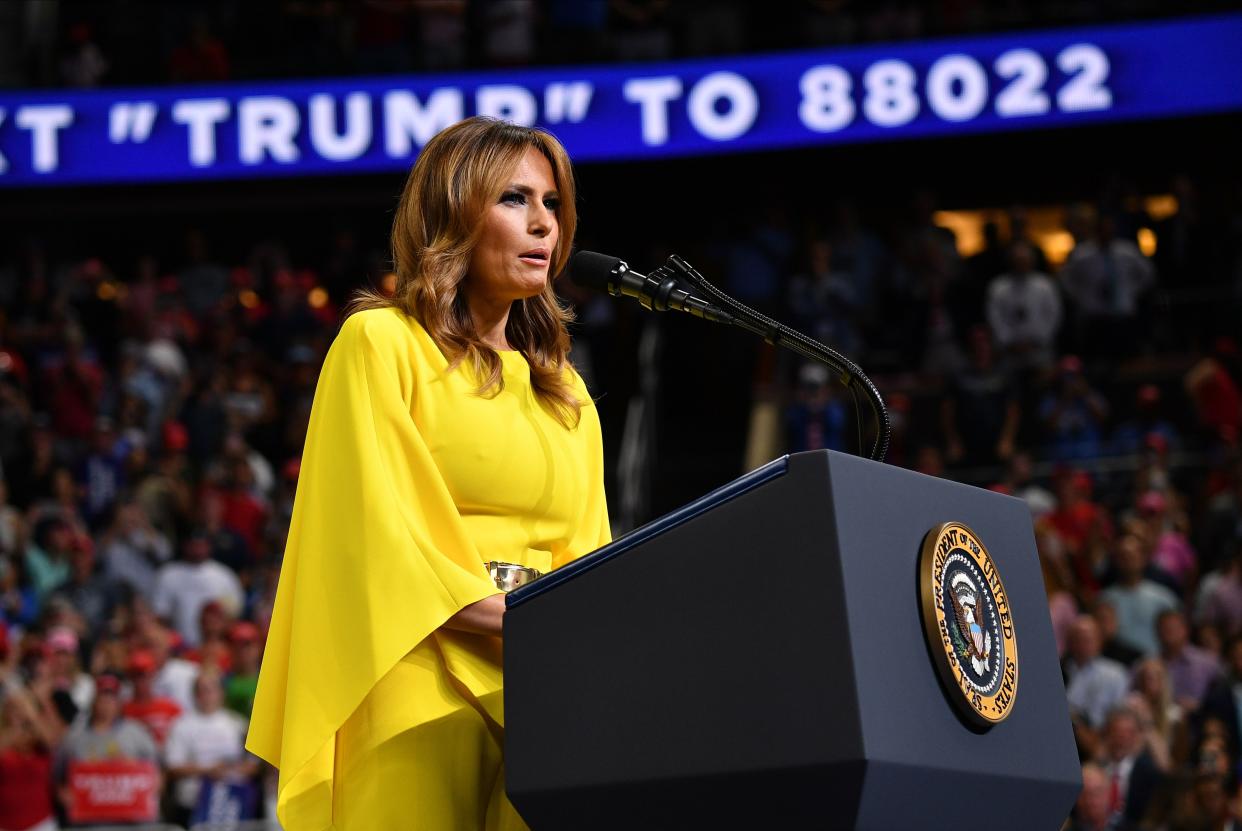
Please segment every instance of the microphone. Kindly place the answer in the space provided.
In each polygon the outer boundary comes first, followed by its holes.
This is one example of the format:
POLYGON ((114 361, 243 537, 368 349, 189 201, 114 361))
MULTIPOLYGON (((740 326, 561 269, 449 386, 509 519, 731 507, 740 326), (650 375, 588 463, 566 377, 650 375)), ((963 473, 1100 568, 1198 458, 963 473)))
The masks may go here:
POLYGON ((614 296, 628 296, 637 299, 644 308, 653 311, 679 310, 706 320, 731 324, 736 321, 730 312, 691 293, 687 286, 667 266, 660 266, 648 276, 631 270, 626 262, 618 258, 590 251, 580 250, 572 256, 568 265, 569 278, 580 287, 609 293, 614 296))

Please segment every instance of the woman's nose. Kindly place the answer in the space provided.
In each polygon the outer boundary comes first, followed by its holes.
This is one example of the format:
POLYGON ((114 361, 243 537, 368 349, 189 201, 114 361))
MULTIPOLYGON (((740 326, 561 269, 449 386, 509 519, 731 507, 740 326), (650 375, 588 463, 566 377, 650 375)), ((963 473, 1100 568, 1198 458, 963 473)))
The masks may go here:
POLYGON ((529 221, 530 232, 535 235, 540 236, 544 236, 548 234, 552 226, 553 218, 553 213, 545 206, 541 204, 537 204, 533 209, 529 221))

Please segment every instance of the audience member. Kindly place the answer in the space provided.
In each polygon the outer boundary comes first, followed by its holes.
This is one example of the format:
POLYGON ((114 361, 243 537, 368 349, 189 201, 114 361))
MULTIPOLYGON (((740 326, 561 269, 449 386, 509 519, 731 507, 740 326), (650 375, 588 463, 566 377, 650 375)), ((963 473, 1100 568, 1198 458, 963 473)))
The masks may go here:
POLYGON ((197 646, 201 641, 199 617, 204 605, 213 600, 221 601, 235 610, 241 610, 244 599, 242 588, 236 574, 225 566, 210 559, 210 539, 197 533, 185 541, 183 560, 171 562, 161 567, 157 579, 152 605, 157 614, 169 620, 187 644, 197 646))
POLYGON ((1162 612, 1179 609, 1178 599, 1170 590, 1144 576, 1147 565, 1141 540, 1133 534, 1125 534, 1118 539, 1114 551, 1114 566, 1118 581, 1101 592, 1101 598, 1112 605, 1117 614, 1119 638, 1145 655, 1155 655, 1159 647, 1154 624, 1162 612))
POLYGON ((1140 496, 1137 503, 1139 519, 1145 524, 1144 535, 1150 543, 1152 564, 1173 578, 1179 590, 1184 590, 1196 576, 1198 557, 1185 534, 1180 528, 1185 520, 1180 513, 1171 511, 1168 497, 1160 491, 1148 491, 1140 496))
POLYGON ((1115 223, 1111 216, 1099 216, 1094 234, 1076 245, 1063 268, 1062 281, 1068 295, 1075 306, 1081 325, 1080 336, 1086 355, 1093 357, 1117 357, 1132 353, 1139 334, 1138 324, 1141 299, 1155 283, 1154 268, 1134 243, 1117 237, 1115 223))
POLYGON ((1226 670, 1210 687, 1196 716, 1199 734, 1206 735, 1210 723, 1218 724, 1229 747, 1234 749, 1242 748, 1242 728, 1237 701, 1242 699, 1242 637, 1236 637, 1230 640, 1225 650, 1226 670))
POLYGON ((1129 680, 1123 665, 1100 655, 1101 639, 1098 625, 1093 617, 1083 614, 1076 620, 1069 633, 1067 655, 1063 665, 1067 696, 1072 714, 1081 715, 1091 727, 1104 727, 1107 716, 1124 698, 1129 688, 1129 680))
POLYGON ((861 346, 855 322, 859 315, 861 301, 852 275, 837 268, 833 262, 831 244, 825 240, 815 239, 808 246, 806 270, 790 278, 787 303, 795 327, 845 354, 856 354, 861 346))
POLYGON ((229 632, 229 639, 232 649, 229 674, 225 682, 225 695, 226 705, 235 712, 247 718, 251 715, 257 685, 263 645, 260 630, 253 624, 245 620, 233 624, 229 632))
POLYGON ((1188 713, 1198 709, 1211 685, 1220 674, 1221 668, 1214 656, 1189 642, 1190 629, 1185 616, 1180 610, 1169 610, 1160 613, 1156 619, 1156 629, 1160 647, 1160 658, 1170 679, 1172 690, 1178 705, 1188 713))
MULTIPOLYGON (((77 797, 71 784, 75 764, 112 760, 148 762, 154 766, 158 759, 155 743, 142 724, 122 716, 121 683, 117 676, 103 673, 94 680, 95 695, 88 716, 65 737, 55 763, 55 779, 60 785, 60 798, 65 805, 72 806, 77 797)), ((154 813, 137 819, 155 820, 158 816, 154 813)), ((156 772, 156 782, 158 787, 159 778, 156 772)))
POLYGON ((1148 805, 1164 778, 1144 744, 1144 735, 1138 718, 1133 711, 1125 707, 1118 707, 1109 714, 1105 726, 1100 762, 1110 782, 1111 808, 1122 815, 1127 821, 1137 825, 1143 821, 1148 805))
POLYGON ((241 779, 254 776, 258 770, 258 762, 243 749, 247 723, 240 715, 223 708, 224 695, 219 673, 213 669, 205 669, 197 678, 194 685, 195 708, 181 715, 173 724, 165 745, 164 754, 168 775, 173 781, 175 800, 185 819, 190 817, 199 799, 200 792, 207 782, 235 777, 241 779))
POLYGON ((168 76, 170 81, 182 83, 196 83, 228 80, 230 76, 230 57, 224 43, 212 33, 209 19, 204 11, 191 15, 189 35, 185 41, 173 49, 168 64, 168 76))
POLYGON ((1228 636, 1242 633, 1242 545, 1237 545, 1235 553, 1223 568, 1205 575, 1201 582, 1195 604, 1195 621, 1201 625, 1213 625, 1228 636))
POLYGON ((135 496, 121 496, 114 513, 114 520, 102 536, 100 555, 104 565, 104 573, 127 587, 131 593, 144 597, 153 597, 158 570, 172 558, 172 547, 167 536, 154 527, 140 501, 135 496))
POLYGON ((1119 455, 1138 455, 1148 448, 1150 437, 1157 436, 1163 440, 1165 448, 1174 448, 1179 444, 1180 438, 1177 428, 1163 416, 1162 395, 1159 386, 1149 383, 1140 386, 1136 394, 1135 411, 1132 417, 1115 428, 1112 435, 1113 452, 1119 455))
POLYGON ((1033 472, 1033 459, 1028 451, 1018 450, 1009 458, 1005 477, 1001 483, 1007 493, 1023 500, 1027 503, 1031 511, 1033 519, 1038 520, 1052 512, 1056 506, 1056 498, 1051 492, 1036 482, 1033 472))
POLYGON ((53 753, 60 743, 64 728, 55 713, 46 709, 11 670, 4 669, 2 696, 0 700, 0 829, 51 831, 56 828, 55 809, 52 799, 52 775, 53 753))
POLYGON ((120 588, 112 579, 96 568, 94 544, 88 536, 77 539, 69 555, 69 574, 66 580, 54 588, 50 595, 50 601, 61 600, 68 604, 84 618, 88 634, 102 632, 120 600, 120 588))
POLYGON ((158 666, 155 657, 150 652, 138 650, 130 654, 127 667, 131 688, 131 696, 123 707, 123 715, 140 723, 147 729, 158 747, 163 747, 172 725, 184 710, 174 699, 156 692, 156 681, 158 666))
POLYGON ((1132 831, 1135 826, 1119 816, 1114 808, 1113 781, 1103 767, 1093 762, 1085 762, 1082 768, 1082 787, 1075 805, 1073 814, 1065 831, 1132 831))
POLYGON ((1049 276, 1035 270, 1034 246, 1024 241, 1017 241, 1010 246, 1011 271, 995 278, 989 286, 987 294, 986 317, 1002 354, 1016 369, 1046 369, 1054 363, 1056 341, 1062 318, 1060 293, 1049 276))
POLYGON ((1011 377, 995 359, 991 337, 985 327, 977 327, 970 332, 970 362, 953 375, 949 393, 942 401, 942 422, 949 461, 966 466, 993 464, 1005 461, 1012 455, 1020 423, 1020 408, 1011 377))
POLYGON ((81 668, 78 635, 67 626, 58 626, 49 630, 45 642, 48 658, 48 669, 50 681, 54 689, 61 691, 66 694, 77 712, 84 714, 95 694, 94 679, 81 668))
POLYGON ((822 449, 842 450, 846 448, 845 433, 847 418, 845 406, 834 392, 832 379, 828 368, 819 363, 807 363, 800 368, 796 399, 787 407, 785 415, 785 431, 786 447, 788 452, 822 449))
POLYGON ((1083 372, 1082 362, 1075 356, 1063 357, 1058 366, 1058 379, 1053 390, 1048 393, 1040 404, 1040 413, 1048 438, 1047 453, 1050 458, 1067 461, 1093 458, 1102 454, 1104 426, 1109 410, 1106 399, 1090 385, 1083 372))
POLYGON ((1187 753, 1189 736, 1186 721, 1186 711, 1176 702, 1169 675, 1159 658, 1146 658, 1139 662, 1134 669, 1132 684, 1133 691, 1125 700, 1126 706, 1139 714, 1147 748, 1160 770, 1170 772, 1176 763, 1184 760, 1187 753))

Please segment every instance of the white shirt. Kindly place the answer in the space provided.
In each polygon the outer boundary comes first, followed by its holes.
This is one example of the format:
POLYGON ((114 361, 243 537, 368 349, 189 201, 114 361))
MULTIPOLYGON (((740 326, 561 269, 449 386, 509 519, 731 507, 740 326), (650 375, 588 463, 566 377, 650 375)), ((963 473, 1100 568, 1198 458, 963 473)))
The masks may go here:
MULTIPOLYGON (((242 757, 246 727, 246 721, 236 713, 222 708, 211 714, 204 714, 193 710, 184 714, 174 722, 167 739, 164 752, 165 763, 169 768, 190 764, 207 766, 236 761, 242 757)), ((178 803, 183 807, 192 809, 197 802, 202 784, 203 776, 183 777, 176 782, 174 791, 178 803)))
POLYGON ((1130 317, 1136 313, 1138 297, 1154 282, 1154 270, 1152 265, 1133 243, 1119 239, 1112 239, 1104 249, 1094 239, 1081 242, 1071 253, 1061 273, 1065 287, 1082 311, 1089 316, 1111 316, 1130 317))
POLYGON ((177 630, 190 646, 199 646, 201 642, 199 618, 203 606, 213 600, 220 600, 234 614, 239 613, 244 603, 243 590, 237 575, 229 568, 213 560, 207 560, 199 563, 175 562, 161 567, 157 576, 153 607, 156 614, 170 619, 177 630))
POLYGON ((1146 655, 1156 655, 1159 650, 1155 624, 1157 618, 1163 611, 1180 609, 1178 598, 1166 587, 1144 578, 1137 585, 1130 587, 1116 584, 1104 590, 1099 596, 1115 608, 1118 625, 1118 639, 1146 655))
POLYGON ((1072 711, 1081 713, 1092 727, 1102 727, 1110 711, 1124 699, 1129 689, 1129 679, 1125 668, 1118 662, 1098 656, 1080 667, 1071 660, 1067 661, 1067 674, 1069 678, 1066 689, 1067 700, 1072 711))
POLYGON ((1024 275, 1006 274, 999 276, 989 285, 986 312, 988 321, 999 344, 1009 346, 1018 343, 1032 343, 1043 349, 1050 346, 1056 335, 1062 316, 1062 307, 1059 293, 1050 278, 1042 273, 1034 272, 1024 275))
POLYGON ((194 709, 193 685, 200 670, 196 664, 179 658, 169 658, 160 669, 153 683, 153 691, 158 696, 170 698, 179 704, 184 714, 194 709))

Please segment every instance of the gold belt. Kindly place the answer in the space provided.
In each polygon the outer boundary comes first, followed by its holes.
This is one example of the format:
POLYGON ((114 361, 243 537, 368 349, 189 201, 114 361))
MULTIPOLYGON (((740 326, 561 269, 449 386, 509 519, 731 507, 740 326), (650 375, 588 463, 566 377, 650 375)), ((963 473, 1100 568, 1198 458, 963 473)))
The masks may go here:
POLYGON ((498 588, 506 593, 533 581, 541 576, 541 572, 536 569, 515 564, 497 561, 489 561, 485 565, 489 573, 495 582, 498 588))

